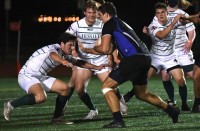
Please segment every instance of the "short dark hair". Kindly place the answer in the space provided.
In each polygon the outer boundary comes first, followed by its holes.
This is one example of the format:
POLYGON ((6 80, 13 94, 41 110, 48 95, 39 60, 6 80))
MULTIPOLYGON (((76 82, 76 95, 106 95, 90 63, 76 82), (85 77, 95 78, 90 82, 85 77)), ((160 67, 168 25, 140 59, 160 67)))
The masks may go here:
POLYGON ((115 5, 111 2, 107 2, 103 4, 101 4, 103 5, 99 7, 99 11, 103 14, 107 13, 111 16, 117 16, 117 11, 115 5))
POLYGON ((70 41, 76 41, 77 39, 77 37, 68 33, 64 32, 65 33, 61 33, 57 39, 57 43, 60 44, 62 43, 60 42, 66 43, 70 41))
POLYGON ((85 11, 90 8, 92 8, 94 10, 98 10, 97 5, 96 7, 96 2, 93 0, 90 0, 86 1, 86 2, 83 8, 83 11, 85 11))
POLYGON ((96 2, 101 4, 101 5, 105 3, 105 0, 93 0, 96 2))
POLYGON ((166 9, 167 11, 167 4, 166 4, 162 2, 157 2, 154 7, 156 13, 156 9, 166 9))

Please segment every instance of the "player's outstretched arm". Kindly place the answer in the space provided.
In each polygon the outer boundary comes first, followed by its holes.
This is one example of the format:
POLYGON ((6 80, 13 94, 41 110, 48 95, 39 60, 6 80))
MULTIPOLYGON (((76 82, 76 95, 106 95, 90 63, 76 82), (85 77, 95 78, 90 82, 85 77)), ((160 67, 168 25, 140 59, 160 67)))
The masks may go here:
POLYGON ((83 67, 84 68, 93 69, 100 70, 106 67, 108 65, 103 64, 98 66, 94 65, 82 60, 77 59, 73 64, 77 66, 83 67))
POLYGON ((199 23, 200 25, 200 12, 198 13, 193 15, 187 16, 189 17, 183 16, 182 19, 187 20, 194 23, 199 23))
POLYGON ((50 54, 50 58, 55 61, 62 64, 63 65, 69 67, 73 67, 73 64, 64 59, 59 55, 55 52, 51 52, 50 54))

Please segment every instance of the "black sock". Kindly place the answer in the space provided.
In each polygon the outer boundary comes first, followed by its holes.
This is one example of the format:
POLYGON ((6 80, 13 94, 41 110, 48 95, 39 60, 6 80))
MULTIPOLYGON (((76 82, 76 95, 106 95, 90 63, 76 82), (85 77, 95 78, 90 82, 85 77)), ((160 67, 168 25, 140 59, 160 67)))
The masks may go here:
POLYGON ((27 105, 31 105, 36 104, 35 98, 33 94, 28 94, 18 99, 11 101, 11 105, 15 108, 19 106, 27 105))
POLYGON ((63 96, 59 94, 56 99, 56 104, 54 114, 54 118, 58 118, 58 117, 62 116, 62 112, 67 100, 67 97, 65 96, 63 96))
POLYGON ((64 116, 65 112, 65 110, 67 107, 69 100, 71 97, 73 93, 75 88, 73 87, 71 87, 70 90, 69 94, 68 95, 67 97, 66 95, 66 99, 67 99, 64 107, 62 112, 62 116, 64 116))
POLYGON ((186 105, 187 103, 187 89, 186 85, 182 87, 180 85, 179 88, 179 93, 182 101, 182 105, 186 105))
POLYGON ((88 93, 86 92, 85 91, 84 95, 80 96, 81 101, 91 110, 95 110, 96 109, 93 103, 92 102, 90 97, 88 93))
POLYGON ((135 95, 133 87, 132 90, 127 93, 124 95, 123 96, 126 103, 135 95))
POLYGON ((120 100, 122 96, 121 96, 118 88, 116 88, 116 94, 119 100, 120 100))
POLYGON ((74 91, 74 87, 73 89, 71 86, 69 94, 67 97, 68 102, 71 97, 74 91))
POLYGON ((122 122, 123 120, 122 121, 122 116, 119 110, 118 112, 114 112, 113 115, 114 120, 118 122, 122 122))
POLYGON ((200 98, 195 98, 194 105, 200 105, 200 98))
POLYGON ((174 87, 171 81, 171 80, 167 81, 163 81, 163 85, 165 90, 167 94, 169 99, 174 103, 175 102, 174 97, 174 87))

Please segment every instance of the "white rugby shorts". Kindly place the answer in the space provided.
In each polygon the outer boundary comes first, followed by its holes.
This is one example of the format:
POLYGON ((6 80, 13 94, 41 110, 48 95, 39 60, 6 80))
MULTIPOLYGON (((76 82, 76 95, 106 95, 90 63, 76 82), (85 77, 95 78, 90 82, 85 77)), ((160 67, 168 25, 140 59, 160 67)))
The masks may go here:
MULTIPOLYGON (((108 65, 109 62, 108 57, 107 55, 103 55, 103 56, 95 58, 90 59, 86 59, 80 58, 79 59, 86 61, 91 64, 98 66, 102 64, 104 64, 108 65)), ((95 73, 93 74, 98 74, 109 71, 109 73, 111 69, 109 68, 111 67, 106 66, 106 67, 100 70, 91 69, 89 69, 95 73)), ((85 68, 77 67, 77 69, 87 69, 85 68)))
POLYGON ((151 55, 152 60, 151 65, 157 69, 157 75, 161 70, 165 69, 163 70, 166 70, 175 66, 179 65, 178 61, 176 60, 176 56, 174 55, 167 56, 163 58, 156 57, 155 55, 151 55))
POLYGON ((49 92, 53 84, 56 79, 56 78, 48 76, 34 76, 31 74, 19 74, 18 77, 18 82, 21 88, 27 92, 28 93, 29 88, 33 85, 39 83, 42 85, 43 89, 47 92, 49 92))
POLYGON ((183 54, 181 55, 177 55, 176 58, 181 66, 191 65, 195 63, 194 62, 193 55, 191 54, 183 54))

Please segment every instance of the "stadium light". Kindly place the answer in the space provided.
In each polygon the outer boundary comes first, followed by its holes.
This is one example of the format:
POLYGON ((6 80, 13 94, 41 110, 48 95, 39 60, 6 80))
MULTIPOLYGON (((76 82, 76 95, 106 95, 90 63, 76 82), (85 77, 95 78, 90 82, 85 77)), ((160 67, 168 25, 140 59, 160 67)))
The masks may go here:
POLYGON ((40 23, 45 23, 49 22, 50 23, 55 22, 53 23, 58 22, 58 23, 61 22, 74 22, 80 20, 79 16, 73 16, 75 15, 71 16, 67 16, 63 17, 59 16, 51 16, 41 15, 34 20, 38 20, 36 21, 40 23))

